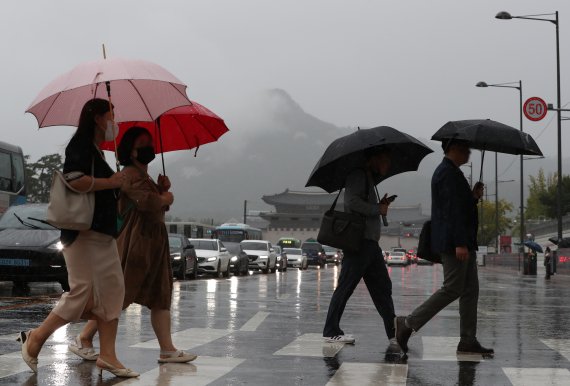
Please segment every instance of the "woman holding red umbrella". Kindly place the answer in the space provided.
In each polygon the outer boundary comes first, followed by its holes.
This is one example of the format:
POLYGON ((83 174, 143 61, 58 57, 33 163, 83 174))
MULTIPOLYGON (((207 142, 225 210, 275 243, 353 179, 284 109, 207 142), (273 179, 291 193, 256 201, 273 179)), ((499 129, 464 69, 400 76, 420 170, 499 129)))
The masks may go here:
MULTIPOLYGON (((119 201, 119 211, 125 220, 118 241, 119 253, 121 257, 125 283, 125 292, 124 309, 133 303, 145 306, 151 310, 151 322, 160 346, 159 363, 185 363, 195 360, 197 356, 177 349, 172 342, 170 309, 172 296, 173 283, 167 230, 164 221, 165 212, 174 200, 167 177, 161 175, 156 184, 148 174, 148 165, 155 157, 155 150, 153 146, 153 138, 145 128, 134 126, 125 132, 118 147, 118 159, 128 180, 121 189, 121 197, 119 201)), ((88 360, 93 358, 84 354, 84 350, 92 348, 92 341, 98 326, 97 321, 90 321, 76 340, 75 344, 70 345, 70 350, 81 357, 88 360)))

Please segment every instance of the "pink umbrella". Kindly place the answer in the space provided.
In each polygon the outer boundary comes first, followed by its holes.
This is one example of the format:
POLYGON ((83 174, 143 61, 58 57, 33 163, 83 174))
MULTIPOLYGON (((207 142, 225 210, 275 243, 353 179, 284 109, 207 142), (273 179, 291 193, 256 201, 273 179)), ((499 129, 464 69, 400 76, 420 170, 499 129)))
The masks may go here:
MULTIPOLYGON (((140 126, 146 128, 153 136, 155 152, 160 153, 182 150, 196 149, 205 144, 216 141, 229 130, 222 119, 204 106, 192 101, 190 105, 175 108, 164 113, 155 122, 142 121, 124 122, 119 125, 119 134, 117 138, 117 143, 119 143, 125 132, 130 128, 134 126, 140 126)), ((101 146, 102 149, 111 151, 115 150, 115 142, 104 142, 101 146)), ((163 173, 164 171, 164 157, 163 159, 163 173)))
POLYGON ((111 86, 116 122, 137 121, 153 121, 166 111, 179 106, 187 105, 191 103, 186 95, 186 85, 165 69, 158 65, 147 61, 111 58, 90 62, 82 63, 70 71, 55 79, 42 90, 26 111, 31 113, 36 117, 39 127, 44 127, 60 125, 77 126, 81 109, 86 102, 93 98, 109 99, 106 84, 111 86))

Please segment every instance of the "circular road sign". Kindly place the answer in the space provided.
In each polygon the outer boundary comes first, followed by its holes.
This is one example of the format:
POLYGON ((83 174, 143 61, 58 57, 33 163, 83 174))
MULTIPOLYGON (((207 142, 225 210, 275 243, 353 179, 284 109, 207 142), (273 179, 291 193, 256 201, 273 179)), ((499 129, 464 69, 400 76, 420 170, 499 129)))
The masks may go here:
POLYGON ((525 101, 523 108, 524 113, 527 119, 534 121, 539 121, 543 119, 546 115, 548 110, 546 102, 542 98, 538 97, 531 97, 525 101))

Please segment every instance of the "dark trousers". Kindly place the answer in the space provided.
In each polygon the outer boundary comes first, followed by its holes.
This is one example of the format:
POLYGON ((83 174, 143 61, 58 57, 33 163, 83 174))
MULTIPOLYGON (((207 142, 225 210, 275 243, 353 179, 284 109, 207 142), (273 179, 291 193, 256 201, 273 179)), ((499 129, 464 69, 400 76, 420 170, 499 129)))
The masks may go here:
POLYGON ((479 287, 476 257, 476 252, 471 252, 468 261, 459 261, 454 254, 442 254, 442 259, 444 278, 443 286, 421 305, 412 312, 407 318, 407 322, 410 327, 417 331, 430 320, 440 311, 457 299, 459 299, 460 329, 461 340, 468 342, 476 340, 477 324, 477 315, 479 287))
POLYGON ((339 324, 347 302, 360 280, 364 280, 375 306, 383 320, 386 333, 389 339, 395 337, 394 322, 395 313, 392 297, 392 285, 381 250, 377 242, 370 240, 364 240, 360 251, 356 253, 347 252, 343 258, 341 271, 337 287, 332 296, 324 329, 323 336, 328 337, 344 334, 339 324))

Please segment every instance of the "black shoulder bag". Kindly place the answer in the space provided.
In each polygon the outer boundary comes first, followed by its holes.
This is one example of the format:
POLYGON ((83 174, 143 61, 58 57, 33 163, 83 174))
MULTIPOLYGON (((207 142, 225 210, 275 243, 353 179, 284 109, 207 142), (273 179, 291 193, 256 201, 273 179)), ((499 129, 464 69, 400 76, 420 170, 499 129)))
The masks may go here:
POLYGON ((430 261, 434 263, 442 263, 441 256, 433 252, 431 244, 431 235, 432 229, 431 224, 431 220, 427 220, 424 224, 420 233, 418 243, 417 256, 425 260, 430 261))
MULTIPOLYGON (((339 190, 339 192, 330 209, 324 214, 316 241, 322 244, 343 250, 359 252, 364 235, 366 224, 366 218, 358 214, 336 211, 335 208, 339 197, 344 187, 339 190)), ((367 184, 366 183, 367 200, 369 195, 369 186, 368 177, 366 178, 367 184)))

